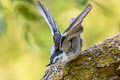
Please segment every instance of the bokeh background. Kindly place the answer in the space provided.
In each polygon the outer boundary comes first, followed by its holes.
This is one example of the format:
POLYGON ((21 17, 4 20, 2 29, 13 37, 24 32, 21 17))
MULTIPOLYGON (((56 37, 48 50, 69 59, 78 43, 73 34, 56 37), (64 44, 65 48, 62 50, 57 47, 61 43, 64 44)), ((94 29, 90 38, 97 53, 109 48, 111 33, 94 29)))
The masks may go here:
MULTIPOLYGON (((47 67, 45 67, 49 62, 50 53, 50 49, 53 43, 52 38, 49 27, 40 14, 35 4, 35 0, 0 0, 0 80, 38 80, 43 76, 44 72, 47 67)), ((40 1, 47 7, 49 8, 56 21, 57 22, 61 32, 62 32, 68 27, 70 18, 76 17, 85 7, 88 3, 92 3, 93 7, 92 10, 83 22, 84 27, 84 31, 82 35, 84 39, 84 46, 83 50, 95 44, 97 44, 109 37, 116 34, 120 31, 120 0, 68 0, 38 0, 40 1)))

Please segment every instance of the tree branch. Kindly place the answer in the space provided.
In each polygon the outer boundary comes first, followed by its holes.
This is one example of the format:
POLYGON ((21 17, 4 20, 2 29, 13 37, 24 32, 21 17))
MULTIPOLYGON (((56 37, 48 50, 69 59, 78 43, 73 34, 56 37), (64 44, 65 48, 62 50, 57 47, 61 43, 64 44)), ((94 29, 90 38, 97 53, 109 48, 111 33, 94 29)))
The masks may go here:
POLYGON ((71 61, 65 65, 64 66, 62 65, 51 66, 46 70, 45 74, 42 79, 43 80, 120 80, 120 33, 115 36, 109 38, 99 44, 93 46, 85 50, 75 59, 71 61))

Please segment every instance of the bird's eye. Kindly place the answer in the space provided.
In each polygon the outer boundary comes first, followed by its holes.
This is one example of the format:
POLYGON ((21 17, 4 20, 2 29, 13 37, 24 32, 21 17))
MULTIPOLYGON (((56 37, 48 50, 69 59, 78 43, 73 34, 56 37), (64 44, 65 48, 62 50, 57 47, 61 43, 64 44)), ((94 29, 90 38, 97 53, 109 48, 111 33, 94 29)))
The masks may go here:
POLYGON ((60 60, 58 59, 60 58, 56 58, 56 61, 60 60))
POLYGON ((53 60, 53 63, 55 63, 60 59, 58 58, 57 58, 53 60))
POLYGON ((60 59, 58 58, 56 58, 54 62, 55 63, 60 59))

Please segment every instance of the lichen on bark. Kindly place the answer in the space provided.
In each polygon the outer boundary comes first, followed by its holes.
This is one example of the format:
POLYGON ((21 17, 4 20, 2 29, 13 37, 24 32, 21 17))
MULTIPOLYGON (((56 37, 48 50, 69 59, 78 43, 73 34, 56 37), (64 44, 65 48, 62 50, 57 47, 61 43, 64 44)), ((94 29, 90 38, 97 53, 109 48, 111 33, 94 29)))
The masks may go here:
POLYGON ((105 40, 99 44, 97 44, 81 52, 79 56, 75 59, 69 62, 65 65, 55 65, 49 66, 45 73, 45 74, 42 79, 43 80, 120 80, 120 33, 118 33, 118 34, 105 40))

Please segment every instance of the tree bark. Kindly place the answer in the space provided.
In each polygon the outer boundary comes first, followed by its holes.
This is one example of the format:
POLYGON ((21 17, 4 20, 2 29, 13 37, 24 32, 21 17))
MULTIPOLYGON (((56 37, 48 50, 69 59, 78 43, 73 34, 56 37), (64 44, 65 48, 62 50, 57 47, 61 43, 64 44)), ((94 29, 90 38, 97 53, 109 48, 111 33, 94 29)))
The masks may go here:
POLYGON ((65 65, 56 65, 49 66, 44 75, 42 79, 40 80, 120 80, 120 33, 118 33, 118 34, 105 40, 99 44, 97 44, 81 52, 79 56, 75 59, 69 62, 65 65))

